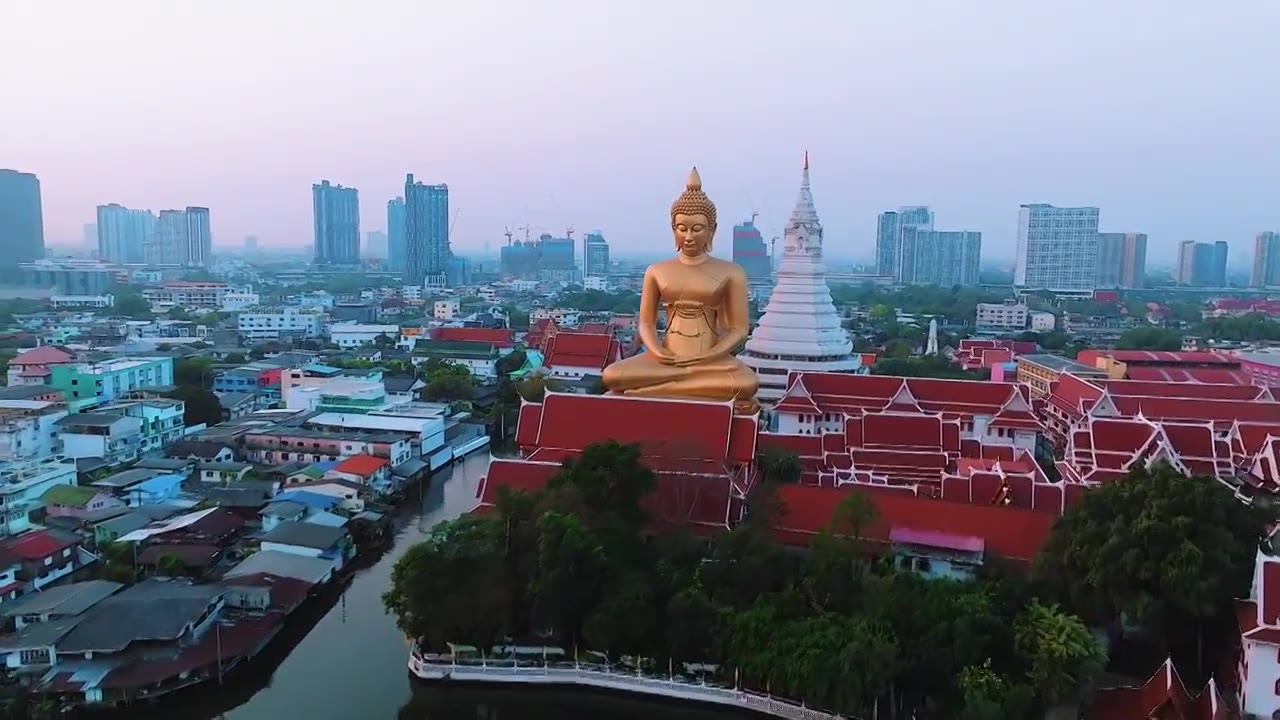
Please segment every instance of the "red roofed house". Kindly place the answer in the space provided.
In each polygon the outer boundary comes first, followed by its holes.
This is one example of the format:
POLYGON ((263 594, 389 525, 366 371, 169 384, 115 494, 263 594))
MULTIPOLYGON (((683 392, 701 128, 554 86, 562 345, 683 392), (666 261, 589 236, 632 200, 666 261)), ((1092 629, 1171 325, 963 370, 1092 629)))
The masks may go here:
POLYGON ((1226 720, 1231 716, 1226 703, 1219 692, 1215 681, 1211 678, 1202 692, 1193 697, 1186 689, 1171 660, 1166 660, 1146 682, 1138 686, 1098 689, 1095 693, 1092 711, 1088 716, 1096 720, 1141 720, 1151 718, 1166 720, 1226 720))
POLYGON ((546 342, 544 363, 553 377, 567 379, 579 379, 588 375, 601 375, 605 367, 621 359, 621 350, 619 341, 610 334, 589 333, 559 330, 546 342))
POLYGON ((1102 369, 1113 379, 1177 382, 1193 382, 1217 384, 1252 384, 1252 377, 1243 370, 1239 359, 1219 353, 1204 351, 1158 351, 1087 349, 1078 354, 1076 361, 1087 366, 1102 369))
POLYGON ((8 366, 7 385, 11 386, 24 385, 41 385, 48 384, 51 366, 73 363, 77 357, 72 351, 53 345, 44 345, 23 352, 10 361, 8 366))
POLYGON ((1237 601, 1237 616, 1241 634, 1241 651, 1238 672, 1240 709, 1249 717, 1270 718, 1280 715, 1280 559, 1260 549, 1256 558, 1254 575, 1249 599, 1237 601))
MULTIPOLYGON (((959 341, 959 348, 953 353, 953 359, 966 370, 989 369, 998 364, 1012 361, 1015 355, 1019 353, 1013 341, 1002 339, 987 339, 965 338, 959 341)), ((1031 350, 1034 351, 1034 343, 1031 350)))
POLYGON ((390 461, 386 458, 362 454, 358 454, 343 459, 336 465, 325 473, 324 478, 345 480, 367 486, 373 486, 387 481, 390 473, 390 461))
POLYGON ((549 392, 541 403, 523 403, 515 435, 522 459, 494 461, 480 489, 480 508, 490 506, 500 487, 529 490, 540 488, 558 471, 561 461, 579 455, 589 445, 609 440, 640 446, 643 460, 657 474, 658 488, 650 499, 652 515, 665 522, 726 529, 740 518, 743 500, 756 478, 755 460, 758 431, 758 416, 735 415, 732 403, 570 394, 549 392))
POLYGON ((488 343, 501 349, 506 349, 514 346, 514 331, 503 328, 458 327, 439 327, 429 331, 431 340, 442 341, 483 342, 488 343))
POLYGON ((16 574, 16 581, 23 583, 22 590, 26 592, 42 589, 74 571, 91 560, 81 557, 81 540, 76 536, 50 530, 39 530, 25 533, 7 539, 0 543, 0 557, 15 557, 20 566, 16 574))

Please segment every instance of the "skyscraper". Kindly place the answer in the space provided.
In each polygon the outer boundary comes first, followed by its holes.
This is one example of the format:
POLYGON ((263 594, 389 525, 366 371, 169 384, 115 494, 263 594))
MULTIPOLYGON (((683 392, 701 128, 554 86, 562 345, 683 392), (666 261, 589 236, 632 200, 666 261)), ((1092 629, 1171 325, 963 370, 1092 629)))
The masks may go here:
POLYGON ((881 214, 878 218, 876 250, 878 275, 897 276, 900 251, 901 229, 909 227, 928 230, 933 229, 934 213, 926 206, 902 206, 896 211, 889 211, 881 214))
POLYGON ((360 262, 359 214, 358 191, 354 188, 348 188, 341 185, 331 185, 327 179, 313 186, 314 263, 324 265, 354 265, 360 262))
POLYGON ((809 163, 806 155, 799 197, 784 231, 784 252, 775 285, 765 310, 739 358, 756 371, 760 382, 758 397, 763 403, 773 404, 785 393, 788 374, 793 371, 832 372, 858 372, 861 366, 860 358, 852 354, 852 343, 832 300, 823 265, 823 229, 816 211, 810 185, 809 163))
POLYGON ((584 277, 608 277, 610 270, 610 261, 609 246, 600 230, 596 230, 586 233, 584 240, 584 277))
POLYGON ((187 223, 186 244, 180 248, 181 257, 180 261, 183 265, 193 267, 205 267, 212 262, 212 241, 209 208, 188 206, 184 212, 187 223))
POLYGON ((133 264, 145 262, 145 248, 154 231, 156 218, 149 210, 132 209, 114 203, 97 207, 97 235, 96 240, 99 258, 112 262, 133 264))
POLYGON ((0 169, 0 249, 0 266, 12 267, 25 262, 31 262, 44 257, 44 240, 40 183, 36 175, 8 169, 0 169))
POLYGON ((388 239, 388 269, 392 271, 399 271, 403 272, 406 268, 407 257, 406 234, 406 216, 405 201, 401 196, 387 202, 388 239))
POLYGON ((1280 285, 1280 233, 1269 231, 1258 233, 1255 239, 1255 248, 1250 281, 1251 287, 1259 288, 1280 285))
POLYGON ((899 251, 896 270, 896 281, 902 284, 913 285, 966 286, 979 284, 980 279, 981 233, 974 231, 939 231, 911 225, 900 227, 898 234, 899 251))
POLYGON ((161 210, 154 224, 154 230, 144 245, 144 261, 149 264, 168 265, 181 265, 188 240, 188 223, 185 210, 161 210))
POLYGON ((451 254, 449 240, 449 203, 448 186, 444 184, 431 185, 414 181, 414 176, 408 173, 405 184, 406 240, 406 265, 404 273, 405 283, 411 285, 427 284, 434 287, 443 287, 447 285, 447 274, 451 254))
POLYGON ((1094 289, 1097 278, 1097 245, 1099 209, 1095 207, 1079 207, 1061 208, 1046 204, 1027 204, 1020 207, 1014 284, 1020 288, 1046 290, 1054 292, 1081 293, 1090 292, 1094 289))
POLYGON ((772 275, 771 260, 761 232, 754 224, 754 219, 734 226, 732 240, 732 260, 742 267, 750 281, 768 281, 772 275))
POLYGON ((247 255, 256 255, 259 249, 257 236, 253 235, 248 235, 243 240, 243 252, 247 255))
POLYGON ((1226 287, 1227 243, 1220 241, 1213 244, 1190 241, 1183 241, 1179 247, 1177 278, 1177 284, 1194 287, 1226 287))
POLYGON ((363 256, 367 258, 386 259, 388 251, 388 237, 386 232, 380 231, 368 231, 365 235, 365 243, 363 256))
POLYGON ((83 243, 91 248, 97 246, 98 242, 98 227, 96 223, 85 223, 83 226, 83 243))
POLYGON ((1142 288, 1145 278, 1145 265, 1147 236, 1142 233, 1099 233, 1097 254, 1098 264, 1098 275, 1097 286, 1101 288, 1142 288))
POLYGON ((1227 267, 1229 246, 1226 241, 1216 241, 1213 246, 1212 264, 1209 276, 1210 287, 1227 287, 1227 267))

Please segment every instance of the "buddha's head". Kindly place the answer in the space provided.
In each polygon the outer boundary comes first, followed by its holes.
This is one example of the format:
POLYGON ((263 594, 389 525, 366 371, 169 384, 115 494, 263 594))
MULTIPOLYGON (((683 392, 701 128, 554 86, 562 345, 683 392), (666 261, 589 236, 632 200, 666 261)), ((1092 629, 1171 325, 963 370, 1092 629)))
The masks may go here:
POLYGON ((702 190, 700 177, 695 167, 691 172, 685 189, 671 206, 671 220, 676 250, 688 257, 698 257, 712 250, 716 224, 716 207, 702 190))

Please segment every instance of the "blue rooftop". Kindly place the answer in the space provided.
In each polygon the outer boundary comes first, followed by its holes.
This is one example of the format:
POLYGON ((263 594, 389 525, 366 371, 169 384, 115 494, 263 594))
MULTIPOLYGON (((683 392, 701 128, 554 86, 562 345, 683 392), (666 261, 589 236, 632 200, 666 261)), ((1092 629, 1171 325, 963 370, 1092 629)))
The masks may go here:
POLYGON ((311 509, 322 510, 327 510, 339 504, 341 500, 336 497, 304 490, 287 490, 276 495, 272 500, 277 501, 291 501, 301 503, 311 509))

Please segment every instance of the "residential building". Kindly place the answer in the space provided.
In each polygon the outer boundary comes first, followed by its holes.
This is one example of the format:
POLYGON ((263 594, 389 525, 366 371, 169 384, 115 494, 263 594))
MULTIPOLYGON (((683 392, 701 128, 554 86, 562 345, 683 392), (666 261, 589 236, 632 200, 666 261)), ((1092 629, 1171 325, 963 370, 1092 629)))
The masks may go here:
POLYGON ((1179 247, 1177 274, 1177 284, 1194 287, 1226 287, 1226 268, 1228 252, 1228 244, 1221 241, 1212 244, 1184 240, 1179 247))
POLYGON ((416 366, 433 359, 445 361, 466 367, 472 375, 478 378, 496 378, 496 363, 502 354, 492 342, 441 340, 426 340, 418 339, 415 344, 411 360, 416 366))
POLYGON ((114 306, 114 296, 109 294, 101 295, 54 295, 48 298, 53 309, 102 309, 114 306))
POLYGON ((861 358, 852 352, 852 343, 831 298, 823 261, 823 229, 816 211, 810 185, 809 163, 806 155, 799 195, 784 232, 784 252, 776 274, 775 286, 762 316, 738 358, 754 369, 759 378, 758 399, 768 405, 781 397, 786 388, 787 374, 792 371, 858 372, 861 368, 861 358))
MULTIPOLYGON (((584 240, 584 278, 607 278, 610 273, 610 257, 609 246, 601 231, 597 230, 586 233, 584 240)), ((737 255, 735 248, 735 262, 738 262, 737 255)))
POLYGON ((286 521, 279 524, 261 537, 261 551, 266 552, 279 552, 306 557, 325 559, 333 563, 335 571, 341 569, 354 554, 355 549, 349 533, 345 528, 325 526, 308 522, 286 521))
POLYGON ((283 407, 290 410, 309 411, 330 411, 360 413, 384 408, 388 406, 385 388, 381 380, 361 380, 348 377, 320 377, 308 376, 303 370, 290 370, 281 375, 281 390, 283 407))
POLYGON ((238 334, 247 341, 276 340, 287 338, 317 338, 323 336, 323 327, 324 315, 321 311, 304 308, 286 306, 281 308, 242 312, 237 317, 238 334))
POLYGON ((1028 313, 1029 327, 1030 330, 1037 333, 1052 332, 1056 327, 1056 317, 1053 313, 1045 311, 1031 311, 1028 313))
POLYGON ((365 233, 365 244, 363 257, 374 259, 386 259, 388 251, 388 237, 386 232, 378 231, 369 231, 365 233))
POLYGON ((98 458, 112 467, 137 459, 140 455, 142 422, 140 418, 121 415, 93 413, 74 413, 56 422, 61 438, 63 455, 72 458, 98 458))
POLYGON ((1095 367, 1077 362, 1061 356, 1045 354, 1023 354, 1016 357, 1016 381, 1028 386, 1034 399, 1043 399, 1050 394, 1052 385, 1067 373, 1080 377, 1093 378, 1098 377, 1103 378, 1107 376, 1106 371, 1095 367))
POLYGON ((71 350, 54 345, 43 345, 23 352, 12 359, 9 363, 7 373, 7 382, 8 386, 29 385, 48 385, 52 366, 71 364, 77 358, 71 350))
POLYGON ((1280 285, 1280 232, 1267 231, 1258 234, 1255 239, 1254 256, 1250 280, 1251 287, 1260 288, 1280 285))
POLYGON ((212 239, 209 208, 188 206, 184 212, 187 224, 186 244, 180 253, 180 262, 186 267, 205 267, 212 264, 212 239))
POLYGON ((121 508, 126 507, 125 503, 108 491, 98 488, 69 484, 58 484, 46 490, 40 497, 48 517, 68 517, 82 520, 98 511, 110 508, 121 508))
POLYGON ((46 290, 53 287, 55 294, 72 295, 86 295, 109 294, 119 283, 121 275, 117 268, 90 261, 80 261, 65 259, 57 260, 40 260, 19 265, 21 285, 46 290))
POLYGON ((898 243, 899 255, 896 264, 898 283, 909 285, 968 286, 978 285, 981 250, 981 233, 972 231, 940 231, 908 225, 899 229, 898 243))
POLYGON ((934 213, 926 206, 904 206, 895 211, 881 213, 878 218, 876 247, 877 275, 895 277, 898 273, 898 261, 900 254, 900 236, 903 228, 914 228, 928 231, 933 229, 934 213))
POLYGON ((1241 641, 1238 671, 1239 686, 1239 705, 1246 718, 1273 718, 1280 715, 1280 614, 1280 560, 1269 546, 1257 551, 1250 593, 1247 600, 1237 601, 1237 612, 1241 641))
POLYGON ((761 232, 755 225, 753 219, 734 226, 732 240, 732 260, 741 266, 747 275, 748 281, 767 282, 772 278, 772 260, 761 232))
POLYGON ((156 216, 149 210, 130 209, 118 204, 111 204, 97 206, 96 242, 100 259, 123 264, 138 264, 144 262, 146 245, 155 228, 156 216))
POLYGON ((437 320, 450 321, 457 319, 460 311, 460 301, 455 299, 434 300, 433 307, 433 318, 437 320))
POLYGON ((333 432, 286 426, 273 426, 249 431, 242 436, 243 450, 248 461, 269 464, 334 461, 354 455, 365 454, 388 459, 394 468, 412 458, 413 436, 407 433, 373 432, 350 430, 333 432))
POLYGON ((219 309, 223 312, 236 312, 258 306, 261 302, 261 295, 248 288, 230 288, 222 297, 221 305, 219 309))
POLYGON ((75 363, 51 366, 50 385, 63 391, 69 405, 74 410, 101 404, 119 398, 132 391, 173 385, 173 359, 168 357, 146 358, 131 358, 125 357, 97 363, 75 363))
POLYGON ((193 309, 221 309, 224 299, 228 293, 235 289, 223 282, 215 281, 171 281, 158 288, 148 288, 143 291, 143 296, 150 302, 157 305, 170 305, 193 309))
POLYGON ((61 449, 57 438, 56 423, 69 414, 65 403, 34 400, 18 400, 0 399, 0 458, 9 459, 36 458, 50 457, 61 449))
POLYGON ((7 537, 28 531, 33 527, 30 514, 42 506, 41 497, 51 488, 58 486, 75 486, 77 479, 75 462, 67 462, 63 456, 46 455, 33 459, 0 461, 0 535, 7 537))
POLYGON ((432 287, 445 287, 447 283, 446 275, 451 254, 450 241, 449 192, 446 184, 430 185, 415 181, 413 174, 407 174, 405 185, 405 240, 406 246, 404 280, 407 284, 432 287))
POLYGON ((185 405, 184 401, 164 398, 149 399, 117 402, 93 408, 95 413, 124 416, 137 418, 141 421, 140 432, 140 449, 143 454, 158 450, 182 439, 185 431, 184 417, 185 405))
POLYGON ((216 393, 255 393, 269 385, 279 383, 283 368, 277 365, 263 361, 253 363, 221 372, 214 377, 212 389, 216 393))
POLYGON ((1014 285, 1025 290, 1046 290, 1057 293, 1074 294, 1089 294, 1095 289, 1097 278, 1097 252, 1099 209, 1095 207, 1057 207, 1046 204, 1027 204, 1020 207, 1014 285))
POLYGON ((359 212, 358 190, 340 185, 331 185, 327 179, 313 186, 314 256, 317 265, 354 265, 360 262, 359 212))
POLYGON ((23 583, 23 594, 41 590, 82 567, 95 561, 95 557, 83 551, 80 539, 73 535, 52 530, 34 530, 11 537, 0 543, 0 554, 16 557, 20 564, 16 577, 17 582, 23 583))
POLYGON ((1097 249, 1098 273, 1097 288, 1140 288, 1144 286, 1147 237, 1145 233, 1129 233, 1107 232, 1098 234, 1097 249))
POLYGON ((593 290, 603 292, 609 292, 611 287, 610 283, 608 278, 599 276, 588 276, 583 279, 583 288, 586 290, 593 290))
POLYGON ((21 263, 33 262, 44 258, 44 235, 40 184, 36 175, 9 169, 0 169, 0 247, 5 248, 0 260, 0 266, 14 267, 21 263))
POLYGON ((407 257, 406 228, 407 219, 404 198, 398 197, 389 201, 387 205, 388 240, 387 263, 388 270, 402 272, 406 269, 407 257))
POLYGON ((400 329, 399 325, 381 324, 376 325, 356 323, 335 323, 329 327, 329 333, 330 341, 342 348, 356 348, 373 343, 380 337, 386 338, 392 344, 400 338, 400 329))
POLYGON ((1003 303, 978 303, 976 307, 975 325, 978 330, 991 330, 1015 332, 1020 332, 1026 329, 1028 321, 1028 308, 1025 304, 1007 302, 1003 303))

